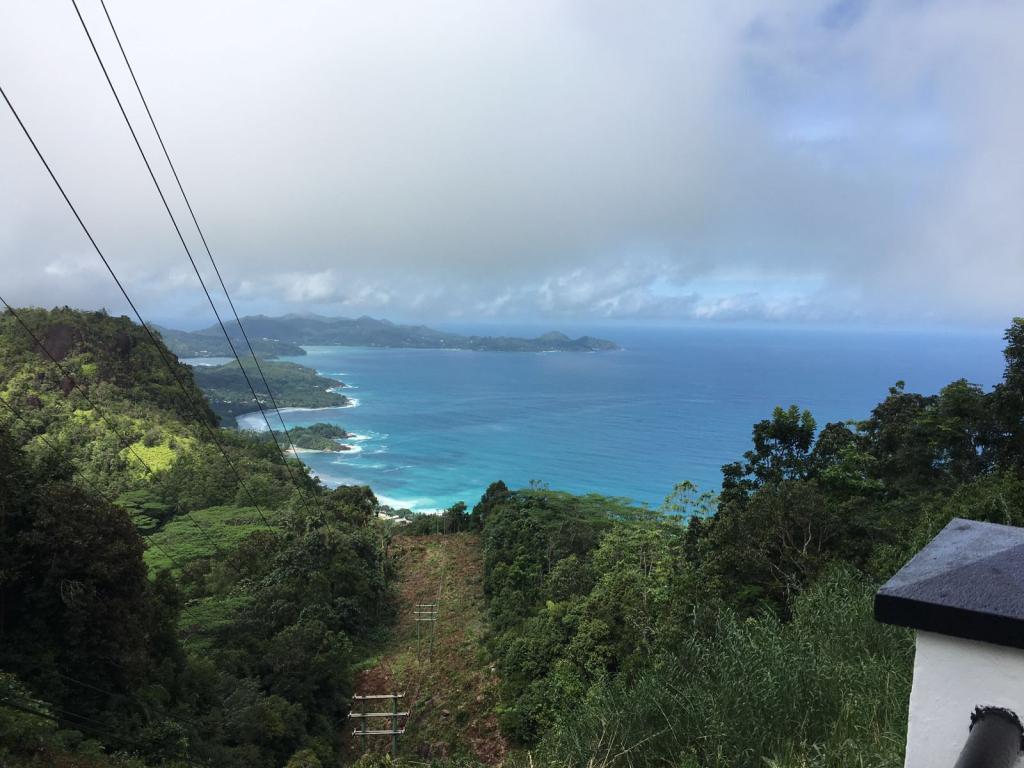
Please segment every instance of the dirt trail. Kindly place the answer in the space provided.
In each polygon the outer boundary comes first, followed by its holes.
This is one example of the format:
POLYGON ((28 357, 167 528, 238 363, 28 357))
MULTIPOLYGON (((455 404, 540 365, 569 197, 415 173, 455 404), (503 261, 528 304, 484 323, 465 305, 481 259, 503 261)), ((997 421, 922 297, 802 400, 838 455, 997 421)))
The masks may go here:
MULTIPOLYGON (((425 759, 467 754, 489 765, 501 764, 508 747, 500 734, 494 713, 497 681, 480 646, 483 625, 483 570, 479 536, 466 533, 446 536, 396 537, 393 547, 399 564, 398 587, 399 615, 388 642, 376 664, 356 677, 357 694, 406 693, 401 709, 411 711, 404 736, 399 739, 399 754, 425 759), (439 603, 432 654, 429 649, 429 623, 421 623, 419 649, 417 654, 417 629, 413 611, 416 604, 439 603)), ((367 749, 385 752, 390 744, 388 737, 371 737, 367 749)), ((358 739, 351 739, 352 755, 358 755, 358 739)))

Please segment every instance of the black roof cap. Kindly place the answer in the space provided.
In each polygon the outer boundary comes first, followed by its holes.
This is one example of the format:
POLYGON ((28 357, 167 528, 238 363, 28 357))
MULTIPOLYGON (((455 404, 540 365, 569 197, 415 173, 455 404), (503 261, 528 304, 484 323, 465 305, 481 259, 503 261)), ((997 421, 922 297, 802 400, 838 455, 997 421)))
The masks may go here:
POLYGON ((1024 649, 1024 528, 954 518, 942 531, 876 593, 874 608, 875 618, 881 622, 1024 649))

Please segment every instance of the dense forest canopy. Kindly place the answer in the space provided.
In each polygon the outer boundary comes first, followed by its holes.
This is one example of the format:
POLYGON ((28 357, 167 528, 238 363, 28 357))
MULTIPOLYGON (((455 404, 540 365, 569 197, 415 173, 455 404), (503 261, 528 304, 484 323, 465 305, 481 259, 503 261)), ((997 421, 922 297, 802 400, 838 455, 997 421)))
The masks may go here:
POLYGON ((386 536, 373 515, 376 500, 368 489, 324 490, 297 461, 287 465, 272 443, 214 427, 214 418, 186 365, 165 366, 142 329, 125 319, 64 309, 49 312, 22 309, 17 313, 45 348, 43 352, 10 313, 0 316, 0 396, 14 408, 0 419, 0 563, 0 695, 11 707, 0 707, 0 759, 88 765, 104 749, 138 755, 139 765, 281 766, 295 754, 311 753, 330 763, 339 747, 338 723, 348 711, 353 666, 366 642, 387 620, 391 565, 385 553, 386 536), (174 380, 175 375, 200 406, 201 425, 174 380))
MULTIPOLYGON (((715 499, 682 481, 658 510, 640 508, 621 500, 494 483, 471 509, 463 504, 404 525, 384 521, 370 488, 326 489, 264 437, 218 428, 186 365, 166 366, 142 329, 122 317, 63 310, 18 310, 45 353, 8 312, 0 321, 0 428, 0 759, 12 765, 329 766, 344 761, 341 737, 355 671, 390 623, 395 564, 388 551, 392 535, 478 533, 482 540, 487 618, 478 653, 493 663, 500 685, 499 723, 514 746, 512 765, 895 766, 901 765, 912 654, 911 633, 872 621, 871 596, 877 587, 952 517, 1024 524, 1024 320, 1016 319, 1006 333, 1005 378, 990 392, 961 379, 930 395, 910 393, 898 381, 864 421, 821 425, 799 406, 783 406, 753 427, 751 449, 724 468, 721 494, 715 499), (181 386, 200 404, 188 407, 181 386)), ((341 436, 310 431, 304 438, 336 440, 341 436)), ((456 748, 448 760, 466 763, 456 748)))

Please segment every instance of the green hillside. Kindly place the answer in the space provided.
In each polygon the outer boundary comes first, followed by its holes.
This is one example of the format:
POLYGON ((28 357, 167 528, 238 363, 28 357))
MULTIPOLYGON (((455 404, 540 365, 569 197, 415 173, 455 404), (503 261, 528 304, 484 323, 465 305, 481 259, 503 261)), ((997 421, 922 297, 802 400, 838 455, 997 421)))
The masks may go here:
MULTIPOLYGON (((0 760, 5 765, 308 768, 390 765, 385 738, 363 747, 349 736, 351 696, 404 688, 413 711, 398 749, 398 764, 617 767, 645 765, 730 768, 895 768, 902 764, 913 647, 911 633, 874 622, 870 602, 876 588, 953 516, 1024 525, 1024 319, 1007 330, 1005 379, 991 391, 957 380, 934 395, 911 394, 898 382, 863 422, 818 425, 807 410, 781 407, 752 427, 750 451, 723 469, 722 493, 715 499, 682 481, 657 511, 598 496, 492 484, 478 503, 398 524, 385 522, 370 488, 342 487, 327 492, 298 462, 286 463, 268 438, 215 427, 209 407, 185 408, 180 390, 201 397, 188 368, 162 358, 128 319, 66 310, 18 312, 65 370, 57 370, 9 313, 0 316, 0 396, 15 412, 0 411, 0 760), (417 652, 412 608, 436 600, 440 608, 433 656, 417 652)), ((302 439, 337 440, 336 432, 311 428, 302 439)))
MULTIPOLYGON (((159 326, 153 326, 167 346, 179 356, 187 358, 222 357, 233 357, 232 344, 235 351, 241 355, 249 355, 249 349, 244 336, 237 329, 229 344, 218 325, 201 332, 180 331, 159 326)), ((256 355, 268 359, 285 356, 303 356, 307 352, 297 344, 261 337, 255 337, 250 334, 249 340, 256 355)))
POLYGON ((305 749, 329 765, 341 741, 335 724, 346 716, 355 663, 389 614, 390 566, 384 550, 388 534, 375 517, 376 500, 367 489, 324 490, 297 461, 287 464, 269 442, 219 428, 189 369, 167 352, 170 371, 142 329, 125 318, 66 310, 18 310, 18 315, 65 370, 60 371, 10 313, 0 314, 0 394, 16 413, 0 412, 0 635, 0 762, 6 765, 280 766, 305 749), (103 754, 136 755, 106 762, 103 754))
MULTIPOLYGON (((248 383, 237 362, 216 366, 196 366, 193 370, 194 379, 209 400, 212 410, 229 425, 234 425, 235 416, 259 410, 259 406, 253 395, 253 389, 266 409, 272 408, 271 399, 258 370, 250 358, 242 358, 248 378, 248 383)), ((347 397, 333 390, 344 387, 344 382, 318 375, 313 369, 290 362, 261 361, 260 366, 279 407, 302 407, 306 408, 343 407, 351 403, 347 397)))

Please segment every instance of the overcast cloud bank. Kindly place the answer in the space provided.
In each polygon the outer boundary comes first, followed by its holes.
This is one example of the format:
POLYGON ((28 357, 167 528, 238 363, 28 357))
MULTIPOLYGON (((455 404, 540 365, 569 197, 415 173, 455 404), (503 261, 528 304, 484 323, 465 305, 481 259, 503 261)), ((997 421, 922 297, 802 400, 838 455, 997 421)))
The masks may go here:
MULTIPOLYGON (((1024 75, 1024 5, 960 0, 819 3, 801 0, 762 2, 493 2, 272 3, 261 0, 141 4, 110 0, 112 13, 232 291, 244 311, 313 311, 411 318, 619 318, 993 324, 1020 313, 1024 279, 1024 155, 1019 148, 1024 102, 1014 96, 1024 75)), ((6 7, 0 37, 2 83, 145 313, 162 318, 207 316, 201 294, 69 6, 60 0, 19 1, 6 7)), ((0 267, 5 298, 24 304, 124 307, 113 286, 9 115, 0 113, 0 267)), ((131 94, 97 4, 82 5, 126 96, 131 94)))

